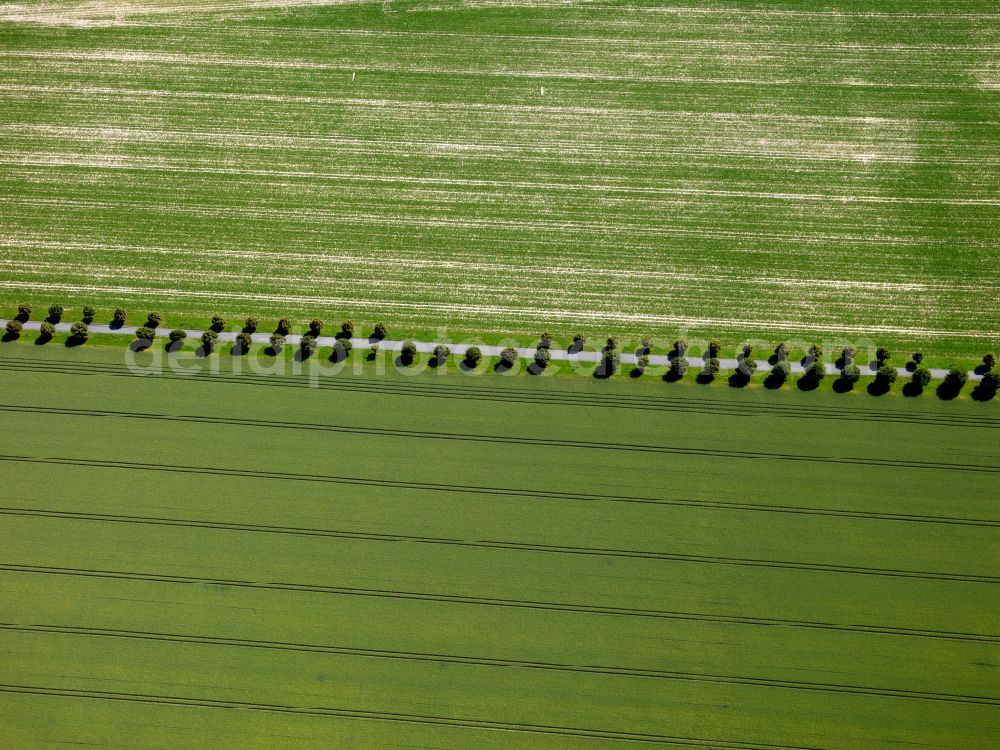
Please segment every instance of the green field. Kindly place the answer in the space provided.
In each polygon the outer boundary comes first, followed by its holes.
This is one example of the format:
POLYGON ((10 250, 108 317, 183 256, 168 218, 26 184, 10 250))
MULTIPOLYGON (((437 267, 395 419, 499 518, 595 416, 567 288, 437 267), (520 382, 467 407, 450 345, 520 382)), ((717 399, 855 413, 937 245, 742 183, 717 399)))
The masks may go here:
POLYGON ((395 374, 327 377, 234 375, 223 358, 216 374, 181 376, 166 370, 126 370, 119 350, 0 346, 0 418, 3 428, 0 582, 0 721, 4 747, 197 748, 674 748, 895 750, 902 746, 988 750, 1000 739, 1000 609, 997 417, 978 403, 900 400, 878 403, 823 393, 793 394, 639 382, 395 374))
POLYGON ((57 1, 0 5, 0 303, 123 305, 135 316, 160 308, 170 320, 205 319, 208 315, 383 320, 395 331, 426 332, 445 326, 454 334, 612 333, 764 340, 844 338, 945 357, 977 355, 998 345, 1000 98, 1000 16, 986 0, 887 0, 617 3, 395 2, 331 4, 290 0, 115 2, 57 1))

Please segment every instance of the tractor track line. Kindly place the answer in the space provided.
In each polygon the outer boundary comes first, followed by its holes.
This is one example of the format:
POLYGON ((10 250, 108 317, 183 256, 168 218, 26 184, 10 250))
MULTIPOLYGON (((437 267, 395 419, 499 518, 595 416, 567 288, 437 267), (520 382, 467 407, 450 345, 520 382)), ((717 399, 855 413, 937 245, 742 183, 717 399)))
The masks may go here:
POLYGON ((555 554, 652 560, 672 562, 813 571, 820 572, 995 584, 1000 583, 1000 577, 984 575, 906 570, 793 561, 771 560, 608 548, 598 548, 526 543, 501 540, 473 540, 326 529, 219 522, 197 520, 68 512, 0 507, 0 515, 88 521, 95 522, 151 525, 311 537, 348 539, 376 542, 398 542, 459 547, 474 549, 488 549, 555 554))
POLYGON ((710 622, 732 624, 790 627, 858 633, 866 633, 970 642, 1000 643, 1000 635, 871 625, 831 623, 815 621, 693 613, 651 609, 469 596, 381 589, 343 587, 315 584, 303 584, 185 576, 91 569, 0 563, 0 572, 22 573, 103 579, 205 586, 227 586, 239 588, 416 601, 491 607, 502 607, 578 614, 710 622))
POLYGON ((713 501, 574 493, 555 491, 538 491, 529 489, 405 481, 371 478, 314 474, 308 475, 216 467, 202 467, 118 461, 80 459, 57 457, 37 457, 0 454, 0 461, 97 468, 184 473, 203 475, 269 479, 283 481, 327 483, 395 489, 411 489, 436 492, 447 492, 558 501, 611 502, 707 508, 726 511, 771 512, 879 520, 973 526, 1000 527, 1000 520, 884 513, 873 511, 855 511, 839 509, 713 501))
POLYGON ((469 666, 517 668, 547 671, 672 680, 851 694, 979 705, 1000 705, 1000 698, 887 688, 712 674, 639 668, 570 664, 423 652, 401 651, 279 641, 244 639, 226 637, 86 627, 0 623, 0 630, 18 632, 105 638, 113 638, 174 643, 313 653, 418 662, 457 664, 469 666))

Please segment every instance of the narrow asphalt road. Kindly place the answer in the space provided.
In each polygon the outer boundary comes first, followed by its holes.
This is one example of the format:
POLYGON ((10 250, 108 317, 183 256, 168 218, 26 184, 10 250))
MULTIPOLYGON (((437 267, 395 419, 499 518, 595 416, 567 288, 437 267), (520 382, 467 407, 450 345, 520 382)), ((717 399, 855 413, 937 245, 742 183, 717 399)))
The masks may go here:
MULTIPOLYGON (((447 344, 453 354, 463 355, 470 346, 478 346, 484 356, 499 356, 505 347, 497 345, 467 344, 450 344, 446 342, 426 342, 414 341, 417 351, 430 353, 440 343, 447 344)), ((551 348, 550 355, 552 360, 588 362, 598 362, 601 358, 601 352, 587 350, 571 353, 563 349, 551 348)), ((366 338, 351 338, 354 348, 367 348, 373 343, 379 343, 380 350, 399 351, 405 341, 399 340, 377 340, 366 338)), ((137 327, 133 326, 112 327, 104 324, 90 324, 89 331, 96 334, 110 334, 134 337, 137 327)), ((671 359, 665 355, 649 355, 649 365, 668 366, 671 359)), ((705 359, 701 357, 688 356, 691 371, 699 371, 704 367, 705 359)), ((739 364, 738 359, 719 359, 720 370, 735 370, 739 364)), ((877 369, 873 361, 866 364, 855 362, 863 375, 873 375, 877 369)), ((333 336, 319 336, 317 340, 318 347, 332 347, 338 339, 333 336)), ((534 359, 535 347, 520 347, 516 350, 521 358, 534 359)), ((254 333, 251 340, 256 343, 268 344, 271 334, 266 333, 254 333)), ((223 331, 218 334, 220 341, 234 341, 239 331, 223 331)), ((768 360, 755 360, 758 372, 770 370, 773 365, 768 360)), ((806 368, 800 361, 789 361, 792 373, 804 373, 806 368)), ((930 371, 932 379, 943 379, 949 371, 933 367, 930 371)), ((290 334, 285 337, 286 344, 294 346, 300 343, 302 335, 290 334)), ((28 321, 23 324, 24 330, 35 331, 40 329, 41 321, 28 321)), ((635 364, 636 354, 622 353, 621 360, 623 364, 635 364)), ((837 375, 841 369, 831 363, 825 363, 826 374, 837 375)), ((58 332, 69 332, 72 323, 62 322, 54 325, 58 332)), ((189 339, 199 339, 204 331, 184 329, 189 339)), ((172 329, 156 328, 157 337, 167 338, 172 329)), ((899 377, 909 377, 912 372, 904 367, 896 367, 899 377)), ((979 380, 982 376, 970 370, 968 374, 970 380, 979 380)), ((0 318, 0 328, 6 327, 7 320, 0 318)))

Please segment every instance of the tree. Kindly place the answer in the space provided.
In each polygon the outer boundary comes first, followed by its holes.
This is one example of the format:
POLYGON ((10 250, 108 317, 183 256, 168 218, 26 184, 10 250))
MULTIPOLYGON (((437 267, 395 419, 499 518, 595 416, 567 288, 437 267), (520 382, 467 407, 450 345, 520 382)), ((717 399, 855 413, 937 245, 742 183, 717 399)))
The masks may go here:
POLYGON ((644 353, 649 353, 652 349, 655 343, 653 338, 646 336, 641 339, 641 347, 644 353))
POLYGON ((287 318, 281 318, 278 322, 276 328, 276 333, 282 337, 287 336, 290 331, 291 331, 292 325, 291 321, 287 318))
POLYGON ((699 384, 708 384, 714 381, 718 375, 720 370, 720 364, 718 359, 714 357, 709 357, 705 362, 704 368, 697 374, 696 379, 699 384))
POLYGON ((168 337, 171 343, 175 343, 179 341, 183 341, 187 336, 186 330, 178 329, 174 329, 169 333, 168 337))
POLYGON ((891 353, 889 349, 883 347, 879 347, 876 352, 876 360, 879 366, 883 364, 891 357, 891 353))
POLYGON ((586 343, 587 339, 586 335, 582 333, 576 333, 573 337, 573 344, 578 347, 582 347, 586 343))
POLYGON ((155 330, 148 326, 143 326, 136 329, 135 335, 137 340, 149 342, 155 337, 155 330))
POLYGON ((857 383, 861 376, 860 369, 855 365, 851 364, 844 367, 841 373, 840 378, 848 383, 853 384, 857 383))
POLYGON ((824 353, 823 345, 817 343, 810 346, 808 350, 809 356, 816 360, 821 359, 824 353))
POLYGON ((39 340, 44 341, 50 340, 54 336, 55 330, 55 326, 51 323, 47 321, 41 323, 39 340))
POLYGON ((689 368, 689 362, 684 356, 678 356, 671 361, 670 368, 670 373, 671 377, 678 379, 682 378, 687 372, 689 368))
POLYGON ((992 370, 996 363, 996 356, 992 353, 988 353, 983 356, 982 360, 984 369, 988 372, 992 370))
POLYGON ((92 321, 95 316, 96 312, 95 308, 90 305, 84 305, 82 309, 82 316, 83 320, 87 322, 92 321))
POLYGON ((211 353, 214 349, 218 340, 218 334, 214 331, 209 330, 203 332, 201 336, 202 347, 205 354, 211 353))
POLYGON ((547 349, 552 345, 553 339, 552 335, 548 332, 543 332, 540 337, 538 348, 542 348, 547 349))
POLYGON ((354 324, 352 320, 344 320, 341 325, 341 333, 344 337, 349 338, 353 337, 355 328, 354 324))
POLYGON ((549 349, 544 347, 539 346, 534 353, 534 362, 538 367, 543 369, 547 367, 551 358, 551 355, 549 349))
POLYGON ((641 355, 636 359, 637 370, 644 371, 648 368, 649 364, 649 357, 646 355, 641 355))
POLYGON ((155 328, 160 327, 164 323, 164 319, 162 315, 158 312, 153 311, 149 313, 147 317, 146 327, 155 328))
POLYGON ((120 326, 124 325, 126 321, 126 315, 125 311, 121 308, 116 308, 113 313, 113 317, 112 321, 115 325, 120 326))
POLYGON ((774 365, 770 373, 770 377, 779 384, 783 383, 787 380, 791 373, 791 367, 789 363, 785 361, 780 361, 774 365))
POLYGON ((898 374, 895 368, 890 366, 881 366, 876 373, 876 381, 884 387, 888 387, 896 381, 898 374))
POLYGON ((918 365, 922 363, 924 356, 922 352, 918 351, 912 354, 912 361, 918 365))
POLYGON ((370 361, 374 361, 379 351, 379 343, 372 343, 369 348, 369 353, 366 358, 370 361))
POLYGON ((255 316, 251 316, 246 318, 244 326, 243 331, 250 334, 255 333, 259 324, 259 319, 255 316))
POLYGON ((285 336, 276 333, 270 336, 269 341, 271 350, 276 354, 280 353, 283 349, 285 345, 285 336))
POLYGON ((717 339, 713 339, 708 342, 708 354, 710 359, 717 358, 722 346, 721 342, 717 339))
POLYGON ((753 345, 749 343, 745 343, 747 344, 742 345, 741 350, 742 357, 745 361, 751 358, 754 350, 753 345))
POLYGON ((757 369, 757 362, 748 356, 744 356, 740 361, 737 367, 737 370, 744 375, 748 377, 753 375, 757 369))
POLYGON ((69 340, 75 344, 83 344, 89 337, 89 329, 87 324, 82 322, 76 322, 71 327, 69 340))
POLYGON ((508 366, 512 366, 518 359, 518 352, 513 346, 507 346, 501 352, 501 358, 508 366))
POLYGON ((680 338, 674 341, 674 348, 677 357, 684 357, 688 348, 688 342, 685 338, 680 338))
POLYGON ((302 336, 300 343, 300 347, 303 357, 308 357, 314 352, 317 346, 317 342, 315 336, 308 334, 302 336))
POLYGON ((482 356, 480 348, 476 346, 471 346, 466 351, 464 357, 464 363, 468 368, 472 369, 476 368, 481 360, 482 356))
POLYGON ((48 308, 48 320, 53 323, 59 323, 64 312, 64 306, 55 303, 48 308))
POLYGON ((853 346, 848 346, 843 348, 841 353, 844 363, 848 364, 852 363, 857 352, 856 348, 853 346))
POLYGON ((403 342, 400 352, 400 360, 405 366, 409 366, 413 364, 417 356, 417 348, 414 342, 410 341, 403 342))
POLYGON ((620 354, 617 350, 605 348, 602 357, 602 364, 605 376, 608 377, 616 373, 620 365, 620 354))
POLYGON ((912 372, 911 380, 913 387, 919 391, 926 387, 931 382, 931 372, 926 368, 922 367, 918 367, 912 372))
POLYGON ((23 328, 21 321, 14 319, 16 320, 9 320, 6 325, 6 333, 11 337, 15 337, 19 336, 23 328))
POLYGON ((27 321, 30 317, 32 311, 32 307, 31 303, 24 302, 18 305, 18 309, 17 318, 22 321, 27 321))
POLYGON ((610 351, 617 350, 620 342, 618 337, 612 336, 606 340, 605 351, 610 351))
POLYGON ((324 322, 317 318, 315 318, 310 321, 308 325, 309 333, 314 338, 319 336, 324 326, 324 322))
POLYGON ((222 331, 226 325, 226 320, 222 316, 218 315, 214 315, 211 320, 210 329, 216 332, 222 331))
POLYGON ((235 339, 235 349, 241 353, 245 353, 250 350, 252 343, 252 335, 246 332, 240 332, 235 339))
MULTIPOLYGON (((790 350, 789 346, 786 342, 781 342, 775 349, 775 355, 780 359, 784 359, 788 354, 790 350)), ((771 374, 776 376, 773 368, 771 374)))
POLYGON ((374 324, 372 336, 373 338, 381 340, 385 338, 387 334, 387 330, 385 325, 382 322, 374 324))
POLYGON ((349 357, 353 349, 353 345, 349 338, 342 339, 338 339, 334 345, 334 354, 337 361, 344 361, 349 357))
POLYGON ((972 394, 975 399, 982 401, 992 400, 1000 389, 1000 374, 995 371, 991 370, 984 375, 974 390, 972 394))
POLYGON ((817 383, 823 380, 826 374, 825 367, 821 362, 814 362, 806 370, 806 376, 817 383))
POLYGON ((435 365, 440 366, 444 365, 451 352, 449 347, 440 343, 433 349, 433 361, 435 365))
POLYGON ((951 368, 946 375, 944 381, 945 385, 957 392, 965 385, 968 379, 967 371, 957 368, 951 368))

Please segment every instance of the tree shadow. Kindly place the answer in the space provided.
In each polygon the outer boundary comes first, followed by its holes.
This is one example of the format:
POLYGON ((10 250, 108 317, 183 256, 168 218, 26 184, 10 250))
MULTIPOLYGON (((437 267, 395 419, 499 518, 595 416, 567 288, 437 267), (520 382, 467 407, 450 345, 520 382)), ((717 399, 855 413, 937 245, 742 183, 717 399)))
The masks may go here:
POLYGON ((703 370, 697 374, 695 379, 696 383, 703 385, 708 385, 715 381, 716 375, 709 371, 703 370))
POLYGON ((74 348, 79 346, 85 343, 86 339, 82 337, 76 336, 71 336, 66 339, 64 343, 64 347, 69 348, 74 348))
POLYGON ((772 372, 767 375, 763 382, 764 387, 770 390, 780 389, 785 383, 787 379, 786 377, 776 374, 772 372))
POLYGON ((617 368, 613 367, 609 367, 607 363, 603 361, 601 361, 592 373, 592 377, 596 379, 608 379, 614 375, 617 368))
POLYGON ((992 368, 984 364, 978 364, 973 370, 974 373, 981 376, 989 372, 992 368))
POLYGON ((834 392, 842 394, 853 391, 855 383, 845 378, 838 378, 833 382, 832 387, 834 392))
POLYGON ((904 366, 906 370, 911 373, 915 371, 917 364, 914 360, 910 360, 904 366))
POLYGON ((29 314, 18 312, 13 319, 25 324, 30 318, 29 314))
POLYGON ((51 341, 53 337, 52 334, 42 332, 35 340, 34 343, 37 346, 45 345, 51 341))
POLYGON ((851 360, 841 355, 834 361, 834 366, 841 370, 842 370, 853 362, 851 360))
POLYGON ((334 364, 346 361, 348 359, 349 353, 340 347, 334 346, 328 360, 334 364))
POLYGON ((480 372, 480 366, 483 364, 481 360, 474 365, 470 365, 468 361, 463 358, 459 363, 459 369, 461 372, 468 373, 480 372))
POLYGON ((230 355, 234 357, 239 357, 246 356, 249 352, 249 347, 245 347, 238 342, 237 342, 232 345, 230 352, 230 355))
POLYGON ((5 332, 0 339, 3 343, 11 342, 16 340, 21 336, 20 332, 5 332))
POLYGON ((729 375, 728 382, 729 387, 736 388, 742 388, 748 385, 750 381, 750 376, 738 370, 729 375))
POLYGON ((992 400, 997 395, 997 389, 980 380, 970 394, 972 399, 976 401, 983 402, 992 400))
POLYGON ((567 353, 572 354, 578 353, 583 350, 584 342, 582 341, 573 341, 567 348, 567 353))
POLYGON ((313 356, 313 351, 305 350, 300 347, 297 348, 293 357, 294 361, 299 362, 303 362, 309 359, 313 356))
POLYGON ((129 349, 134 352, 144 351, 150 348, 152 344, 152 340, 148 339, 136 339, 129 343, 129 349))
POLYGON ((263 351, 266 356, 276 357, 280 352, 270 345, 269 344, 263 351))
POLYGON ((532 361, 525 370, 531 375, 536 375, 534 376, 542 375, 545 371, 548 365, 543 365, 536 361, 532 361))
POLYGON ((211 354, 212 350, 207 348, 203 345, 199 345, 195 351, 195 356, 198 358, 205 358, 211 354))
POLYGON ((224 324, 214 323, 209 326, 209 330, 210 330, 216 333, 221 333, 224 329, 224 324))
POLYGON ((888 393, 891 388, 891 383, 880 378, 877 378, 869 383, 866 389, 869 395, 876 397, 882 396, 888 393))
POLYGON ((644 369, 638 366, 634 366, 631 370, 629 374, 629 378, 635 379, 639 378, 645 373, 644 369))
POLYGON ((923 394, 924 390, 923 386, 911 380, 911 381, 904 384, 902 388, 902 394, 908 398, 914 398, 923 394))
POLYGON ((805 392, 816 390, 820 384, 820 379, 808 374, 805 374, 796 381, 796 385, 799 390, 805 392))
POLYGON ((169 341, 164 345, 164 350, 169 353, 173 353, 178 351, 182 348, 184 343, 184 339, 174 341, 169 341))
POLYGON ((662 381, 669 383, 673 383, 677 382, 683 378, 683 375, 678 372, 674 371, 673 369, 669 369, 662 377, 662 381))
POLYGON ((113 330, 113 331, 121 329, 125 325, 124 321, 118 321, 112 320, 108 325, 109 330, 113 330))
POLYGON ((513 368, 513 364, 501 357, 493 366, 494 372, 501 373, 507 372, 513 368))
POLYGON ((961 386, 957 386, 944 380, 936 389, 936 395, 942 400, 953 400, 958 396, 961 390, 961 386))
POLYGON ((340 330, 333 336, 337 340, 341 340, 353 338, 353 334, 340 330))

